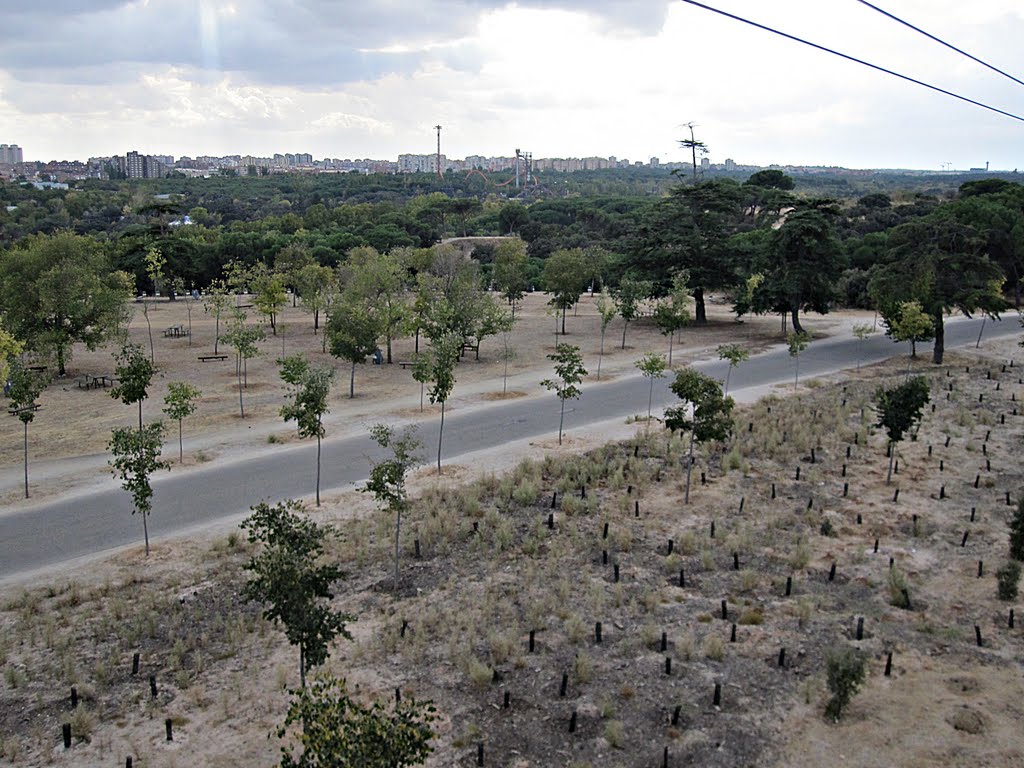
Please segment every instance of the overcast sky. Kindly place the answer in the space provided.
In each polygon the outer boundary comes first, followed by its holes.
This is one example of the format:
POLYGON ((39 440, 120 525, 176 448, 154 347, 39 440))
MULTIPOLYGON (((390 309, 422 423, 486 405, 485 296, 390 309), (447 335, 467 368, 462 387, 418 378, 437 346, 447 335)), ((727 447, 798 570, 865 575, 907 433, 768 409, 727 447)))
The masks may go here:
MULTIPOLYGON (((433 152, 436 124, 443 124, 442 150, 447 156, 511 155, 517 146, 539 157, 599 156, 670 161, 688 157, 677 143, 692 120, 713 161, 925 168, 985 166, 1024 170, 1024 122, 1014 121, 677 1, 637 0, 362 0, 0 0, 0 142, 21 144, 27 159, 76 159, 138 151, 178 155, 307 152, 320 157, 395 159, 400 152, 433 152)), ((706 0, 711 5, 1024 116, 1024 88, 851 0, 706 0)), ((1024 80, 1024 2, 1016 0, 872 0, 876 4, 1024 80)))

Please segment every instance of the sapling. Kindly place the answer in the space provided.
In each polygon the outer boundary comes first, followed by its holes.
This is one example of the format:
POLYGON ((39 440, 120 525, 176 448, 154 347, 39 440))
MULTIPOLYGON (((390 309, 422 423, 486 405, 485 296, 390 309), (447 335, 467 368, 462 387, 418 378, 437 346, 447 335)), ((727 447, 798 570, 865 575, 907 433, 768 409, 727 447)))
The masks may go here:
POLYGON ((810 334, 804 331, 792 332, 787 335, 787 340, 789 355, 795 360, 795 369, 794 388, 798 388, 799 376, 799 356, 808 346, 812 338, 810 334))
POLYGON ((858 348, 856 368, 859 370, 861 366, 862 354, 862 350, 864 343, 868 337, 874 334, 877 331, 873 325, 863 324, 853 324, 852 329, 853 336, 858 339, 858 348))
POLYGON ((719 359, 728 361, 729 363, 725 385, 724 394, 728 395, 731 373, 731 371, 741 363, 750 358, 750 352, 746 348, 739 344, 728 344, 718 346, 716 350, 718 354, 719 359))
POLYGON ((185 382, 169 382, 168 387, 168 392, 164 399, 165 405, 163 411, 168 417, 177 421, 179 428, 179 463, 183 462, 182 423, 184 418, 194 413, 197 406, 196 401, 203 395, 199 389, 185 382))
POLYGON ((541 381, 541 385, 550 390, 555 392, 560 401, 560 416, 558 438, 560 446, 562 441, 565 401, 569 399, 579 399, 581 392, 579 385, 588 371, 583 367, 579 346, 565 344, 557 344, 555 353, 547 356, 551 360, 555 363, 555 378, 541 381))
POLYGON ((862 685, 866 675, 866 657, 856 649, 846 647, 841 649, 834 649, 828 653, 826 660, 827 684, 832 696, 825 707, 825 715, 837 723, 844 709, 862 685))
POLYGON ((665 409, 665 425, 672 430, 682 429, 690 431, 690 440, 687 464, 687 477, 684 503, 688 504, 693 462, 694 443, 715 440, 723 441, 731 434, 733 426, 731 413, 734 405, 732 398, 724 396, 720 384, 713 379, 693 369, 684 369, 677 372, 675 380, 671 386, 672 391, 683 401, 684 405, 665 409))
POLYGON ((600 381, 601 366, 604 353, 604 344, 606 331, 609 324, 614 317, 619 313, 616 305, 605 289, 603 288, 598 297, 596 304, 600 319, 600 348, 597 371, 597 380, 600 381))
POLYGON ((646 354, 640 359, 635 362, 636 367, 639 369, 643 376, 649 379, 649 397, 647 419, 649 424, 651 418, 653 395, 653 389, 655 380, 664 377, 667 366, 665 359, 661 354, 651 352, 646 354))
POLYGON ((35 412, 38 407, 37 399, 47 384, 46 378, 27 369, 16 357, 11 363, 8 370, 8 376, 4 379, 8 384, 8 392, 10 409, 16 414, 23 425, 24 479, 25 498, 29 498, 28 449, 28 425, 34 420, 35 412))
POLYGON ((1008 560, 1003 566, 996 571, 997 583, 997 591, 999 599, 1008 601, 1016 598, 1018 594, 1018 587, 1021 574, 1021 567, 1019 563, 1014 560, 1008 560))
POLYGON ((929 402, 929 389, 927 381, 924 376, 916 376, 895 387, 885 390, 880 388, 876 393, 876 400, 879 419, 877 426, 885 428, 889 439, 889 464, 886 483, 891 483, 892 468, 896 450, 896 444, 902 441, 905 433, 921 420, 923 407, 929 402))

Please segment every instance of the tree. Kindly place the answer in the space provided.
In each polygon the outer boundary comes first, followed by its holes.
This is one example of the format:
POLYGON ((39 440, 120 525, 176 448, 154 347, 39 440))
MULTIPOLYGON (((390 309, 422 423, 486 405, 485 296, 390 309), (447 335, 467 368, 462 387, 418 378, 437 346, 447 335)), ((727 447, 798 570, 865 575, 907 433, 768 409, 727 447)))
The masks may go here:
POLYGON ((606 330, 612 319, 618 315, 618 307, 605 288, 602 288, 597 300, 596 305, 600 320, 600 333, 601 331, 599 358, 597 372, 597 380, 600 380, 601 365, 604 353, 604 345, 606 330))
POLYGON ((695 125, 692 121, 684 126, 690 130, 690 139, 679 140, 679 143, 682 147, 691 149, 692 155, 692 171, 694 183, 696 183, 697 175, 697 160, 696 158, 698 151, 702 156, 708 154, 708 148, 706 143, 695 139, 694 130, 695 125))
POLYGON ((557 250, 550 255, 545 262, 542 277, 545 288, 552 296, 550 303, 562 314, 561 333, 565 334, 565 318, 567 309, 577 303, 588 283, 590 268, 583 250, 579 248, 557 250))
POLYGON ((579 399, 581 392, 579 385, 588 372, 583 366, 579 347, 566 344, 557 344, 554 354, 546 356, 554 362, 555 378, 542 380, 541 385, 548 389, 555 392, 560 401, 560 415, 558 439, 561 446, 563 428, 565 403, 567 399, 579 399))
POLYGON ((739 344, 728 344, 724 345, 720 345, 715 349, 720 360, 727 360, 729 364, 724 392, 727 396, 728 393, 731 375, 731 371, 741 363, 749 359, 750 353, 748 349, 739 344))
POLYGON ((186 290, 184 279, 177 277, 172 282, 172 296, 177 295, 182 295, 185 304, 187 313, 188 335, 188 346, 192 347, 192 324, 191 319, 192 305, 194 302, 193 294, 186 290))
POLYGON ((861 363, 863 344, 869 336, 875 333, 875 329, 871 325, 863 324, 853 324, 852 329, 853 336, 858 339, 858 346, 857 369, 859 370, 861 363))
POLYGON ((314 334, 318 333, 319 327, 320 314, 329 308, 337 288, 334 272, 328 267, 315 264, 307 264, 298 270, 295 279, 295 288, 302 301, 302 305, 305 310, 313 314, 314 324, 314 334))
POLYGON ((866 673, 866 657, 858 650, 851 648, 830 651, 826 656, 827 684, 832 696, 825 708, 825 715, 837 723, 840 719, 842 711, 852 699, 864 681, 866 673))
POLYGON ((906 301, 883 309, 881 313, 884 321, 888 328, 888 335, 896 342, 910 341, 912 349, 911 358, 916 358, 916 343, 931 340, 934 336, 934 323, 932 318, 923 311, 919 301, 906 301))
POLYGON ((787 190, 792 190, 795 185, 793 179, 780 170, 774 169, 767 169, 753 173, 744 184, 746 185, 769 189, 787 190))
POLYGON ((688 278, 686 272, 677 272, 672 279, 672 286, 668 295, 657 303, 654 314, 656 324, 663 335, 669 335, 670 343, 668 355, 668 367, 672 366, 674 338, 675 334, 691 322, 691 317, 689 309, 690 296, 687 284, 688 278))
POLYGON ((112 468, 112 474, 121 479, 122 488, 131 494, 133 501, 133 514, 141 514, 144 526, 145 550, 147 558, 150 552, 147 517, 151 513, 153 492, 150 482, 151 474, 160 469, 169 469, 169 465, 160 458, 163 434, 163 423, 158 421, 137 429, 122 427, 113 429, 108 447, 114 458, 109 462, 112 468))
POLYGON ((58 375, 64 376, 74 343, 81 342, 91 351, 106 342, 123 324, 127 316, 127 300, 131 292, 130 277, 124 273, 113 271, 102 246, 93 239, 68 232, 59 232, 53 235, 39 235, 24 239, 0 257, 0 311, 9 332, 35 351, 53 351, 57 356, 58 375))
POLYGON ((1019 561, 1024 561, 1024 496, 1018 502, 1017 509, 1010 523, 1010 533, 1009 537, 1010 551, 1010 557, 1019 561))
POLYGON ((250 280, 253 296, 253 304, 260 313, 267 316, 274 336, 277 336, 277 314, 287 305, 287 294, 283 275, 269 270, 264 264, 258 263, 252 271, 250 280))
POLYGON ((799 315, 800 311, 812 311, 823 314, 828 312, 835 293, 835 283, 843 269, 842 248, 834 232, 833 218, 838 214, 828 201, 812 201, 803 208, 788 214, 783 224, 771 233, 763 271, 764 278, 753 296, 753 310, 759 312, 773 311, 789 313, 795 333, 804 331, 799 315))
POLYGON ((257 343, 266 337, 262 327, 248 325, 246 321, 247 317, 246 312, 234 307, 231 323, 227 332, 224 337, 225 342, 236 351, 236 373, 238 384, 240 415, 244 420, 243 379, 247 387, 247 360, 259 353, 257 343))
POLYGON ((328 398, 334 374, 334 370, 323 366, 305 370, 296 383, 294 395, 290 402, 281 408, 280 413, 285 421, 296 420, 300 437, 317 437, 316 477, 316 505, 320 507, 321 447, 322 438, 325 434, 325 428, 323 424, 323 415, 329 412, 328 398))
POLYGON ((207 311, 213 311, 215 318, 214 354, 218 354, 218 348, 220 337, 220 321, 222 313, 230 306, 230 299, 228 293, 228 286, 223 280, 215 279, 210 283, 205 292, 204 306, 207 311))
POLYGON ((492 297, 485 294, 480 297, 475 325, 473 332, 473 336, 476 342, 475 359, 479 360, 481 343, 487 337, 510 331, 514 323, 513 315, 503 307, 492 297))
POLYGON ((684 404, 665 410, 665 425, 672 430, 689 430, 690 438, 684 503, 688 504, 693 460, 694 442, 721 441, 727 439, 733 430, 732 411, 735 403, 732 398, 724 396, 720 384, 712 378, 693 369, 687 368, 677 372, 675 381, 670 385, 673 392, 684 404))
POLYGON ((905 433, 921 420, 923 407, 929 402, 929 386, 924 376, 917 376, 889 389, 879 388, 876 393, 876 406, 879 418, 876 426, 885 427, 889 441, 889 465, 886 483, 890 484, 894 457, 896 450, 896 444, 902 441, 905 433))
POLYGON ((614 292, 614 296, 618 311, 624 321, 622 341, 622 349, 625 349, 626 333, 629 323, 638 316, 641 302, 650 296, 653 286, 651 282, 643 280, 637 280, 630 277, 625 277, 620 282, 618 289, 614 292))
POLYGON ((34 420, 35 412, 38 407, 37 400, 47 383, 46 379, 27 369, 17 358, 10 365, 7 375, 3 376, 3 381, 9 383, 8 392, 10 410, 14 411, 23 425, 24 481, 25 498, 29 498, 28 447, 28 425, 34 420))
POLYGON ((9 369, 10 364, 21 354, 24 349, 24 343, 18 340, 8 332, 0 327, 0 384, 4 383, 8 381, 9 369))
POLYGON ((494 286, 507 301, 511 308, 514 317, 517 303, 523 298, 525 291, 528 286, 529 264, 525 242, 518 238, 511 238, 504 240, 496 246, 494 258, 493 275, 494 286))
MULTIPOLYGON (((152 247, 147 250, 144 260, 147 275, 152 283, 155 295, 160 293, 164 280, 164 269, 166 265, 166 259, 158 248, 152 247)), ((147 323, 147 328, 150 350, 150 359, 155 365, 155 355, 151 323, 149 316, 149 305, 144 296, 141 303, 143 313, 147 323)))
POLYGON ((390 450, 390 457, 373 463, 369 479, 361 491, 373 494, 379 507, 395 514, 395 566, 394 587, 397 595, 399 585, 400 542, 402 515, 408 505, 406 485, 406 477, 408 472, 423 463, 417 453, 422 444, 415 436, 415 427, 409 427, 399 433, 393 428, 379 423, 370 428, 370 436, 382 449, 390 450))
POLYGON ((341 301, 360 302, 371 308, 379 326, 378 336, 384 337, 387 363, 392 363, 392 342, 407 324, 408 307, 406 299, 406 288, 409 278, 407 269, 401 258, 394 254, 381 254, 372 248, 362 247, 351 250, 343 270, 345 289, 341 301))
POLYGON ((417 381, 433 383, 427 394, 431 403, 441 405, 437 458, 437 469, 441 472, 441 455, 446 401, 450 396, 455 384, 454 370, 462 349, 462 339, 456 332, 449 332, 432 340, 431 348, 417 359, 413 374, 417 381))
POLYGON ((436 719, 436 711, 430 702, 420 702, 409 696, 389 707, 378 701, 369 706, 362 705, 349 696, 344 680, 327 675, 317 678, 309 688, 304 688, 295 694, 284 723, 277 731, 278 738, 286 738, 290 727, 301 724, 302 728, 296 733, 303 750, 296 759, 289 747, 282 747, 281 768, 403 768, 422 764, 432 750, 430 743, 434 736, 431 725, 436 719))
POLYGON ((934 329, 933 362, 941 364, 944 353, 944 314, 955 309, 967 315, 977 310, 994 317, 1006 306, 1002 296, 1003 275, 999 267, 983 253, 983 244, 974 229, 952 220, 929 216, 894 227, 889 233, 887 262, 871 268, 868 290, 878 306, 890 306, 905 301, 918 301, 923 311, 932 318, 934 329))
POLYGON ((651 352, 646 354, 640 359, 635 362, 636 367, 638 368, 643 376, 649 378, 649 397, 647 418, 649 423, 651 418, 653 395, 653 390, 655 379, 663 378, 668 367, 663 355, 651 352))
POLYGON ((326 330, 332 355, 349 361, 351 365, 349 398, 354 398, 354 377, 356 364, 365 364, 366 358, 376 350, 380 332, 380 324, 378 318, 365 303, 348 295, 344 295, 342 300, 331 309, 326 330))
POLYGON ((795 369, 794 388, 798 387, 799 379, 799 359, 800 355, 808 346, 812 338, 810 334, 802 331, 789 333, 787 336, 787 342, 789 354, 795 361, 795 369))
POLYGON ((185 382, 169 382, 168 391, 164 398, 165 406, 163 411, 169 418, 177 421, 179 426, 179 463, 183 463, 182 420, 193 414, 197 407, 196 401, 203 395, 199 389, 185 382))
POLYGON ((115 377, 119 383, 111 389, 110 394, 114 399, 118 399, 127 405, 138 403, 138 420, 140 432, 143 426, 142 407, 143 400, 148 397, 147 389, 151 383, 155 370, 152 361, 146 358, 140 346, 130 343, 123 346, 115 357, 117 364, 115 371, 115 377))
POLYGON ((346 627, 350 617, 331 608, 332 584, 342 577, 341 569, 335 565, 322 562, 325 538, 333 533, 333 528, 319 526, 313 521, 301 515, 305 510, 299 502, 290 499, 272 506, 263 502, 251 508, 253 513, 241 523, 251 544, 262 543, 262 549, 245 567, 250 574, 245 590, 247 598, 264 604, 263 617, 275 624, 282 624, 289 643, 299 647, 299 666, 301 686, 305 690, 306 673, 309 668, 323 664, 329 656, 329 645, 336 636, 352 639, 346 627))

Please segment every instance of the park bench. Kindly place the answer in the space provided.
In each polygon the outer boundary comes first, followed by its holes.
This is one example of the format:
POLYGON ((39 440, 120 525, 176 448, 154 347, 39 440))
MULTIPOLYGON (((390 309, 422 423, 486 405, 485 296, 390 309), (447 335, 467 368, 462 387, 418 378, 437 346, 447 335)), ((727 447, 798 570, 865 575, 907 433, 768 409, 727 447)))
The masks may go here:
POLYGON ((415 361, 399 361, 397 365, 400 365, 402 369, 405 369, 416 365, 415 361))
POLYGON ((34 412, 40 410, 41 406, 37 403, 19 409, 15 408, 9 408, 7 412, 11 415, 18 415, 23 412, 26 412, 30 411, 34 412))
POLYGON ((208 354, 204 355, 199 355, 197 360, 204 362, 212 360, 217 360, 219 361, 226 360, 228 356, 227 354, 208 354))
POLYGON ((42 373, 48 370, 48 365, 31 365, 26 367, 26 370, 37 373, 42 373))

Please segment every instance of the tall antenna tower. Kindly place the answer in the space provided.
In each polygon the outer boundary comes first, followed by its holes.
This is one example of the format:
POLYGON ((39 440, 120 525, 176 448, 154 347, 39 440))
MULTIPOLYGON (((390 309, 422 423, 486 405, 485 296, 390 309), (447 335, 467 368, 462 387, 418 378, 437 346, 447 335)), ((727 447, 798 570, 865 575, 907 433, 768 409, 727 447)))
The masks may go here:
POLYGON ((443 178, 443 170, 441 164, 441 134, 442 126, 440 125, 433 126, 437 132, 437 151, 436 158, 437 172, 439 177, 443 178))
POLYGON ((515 164, 515 186, 518 190, 520 186, 520 160, 521 152, 519 148, 515 148, 515 155, 516 159, 515 164))

